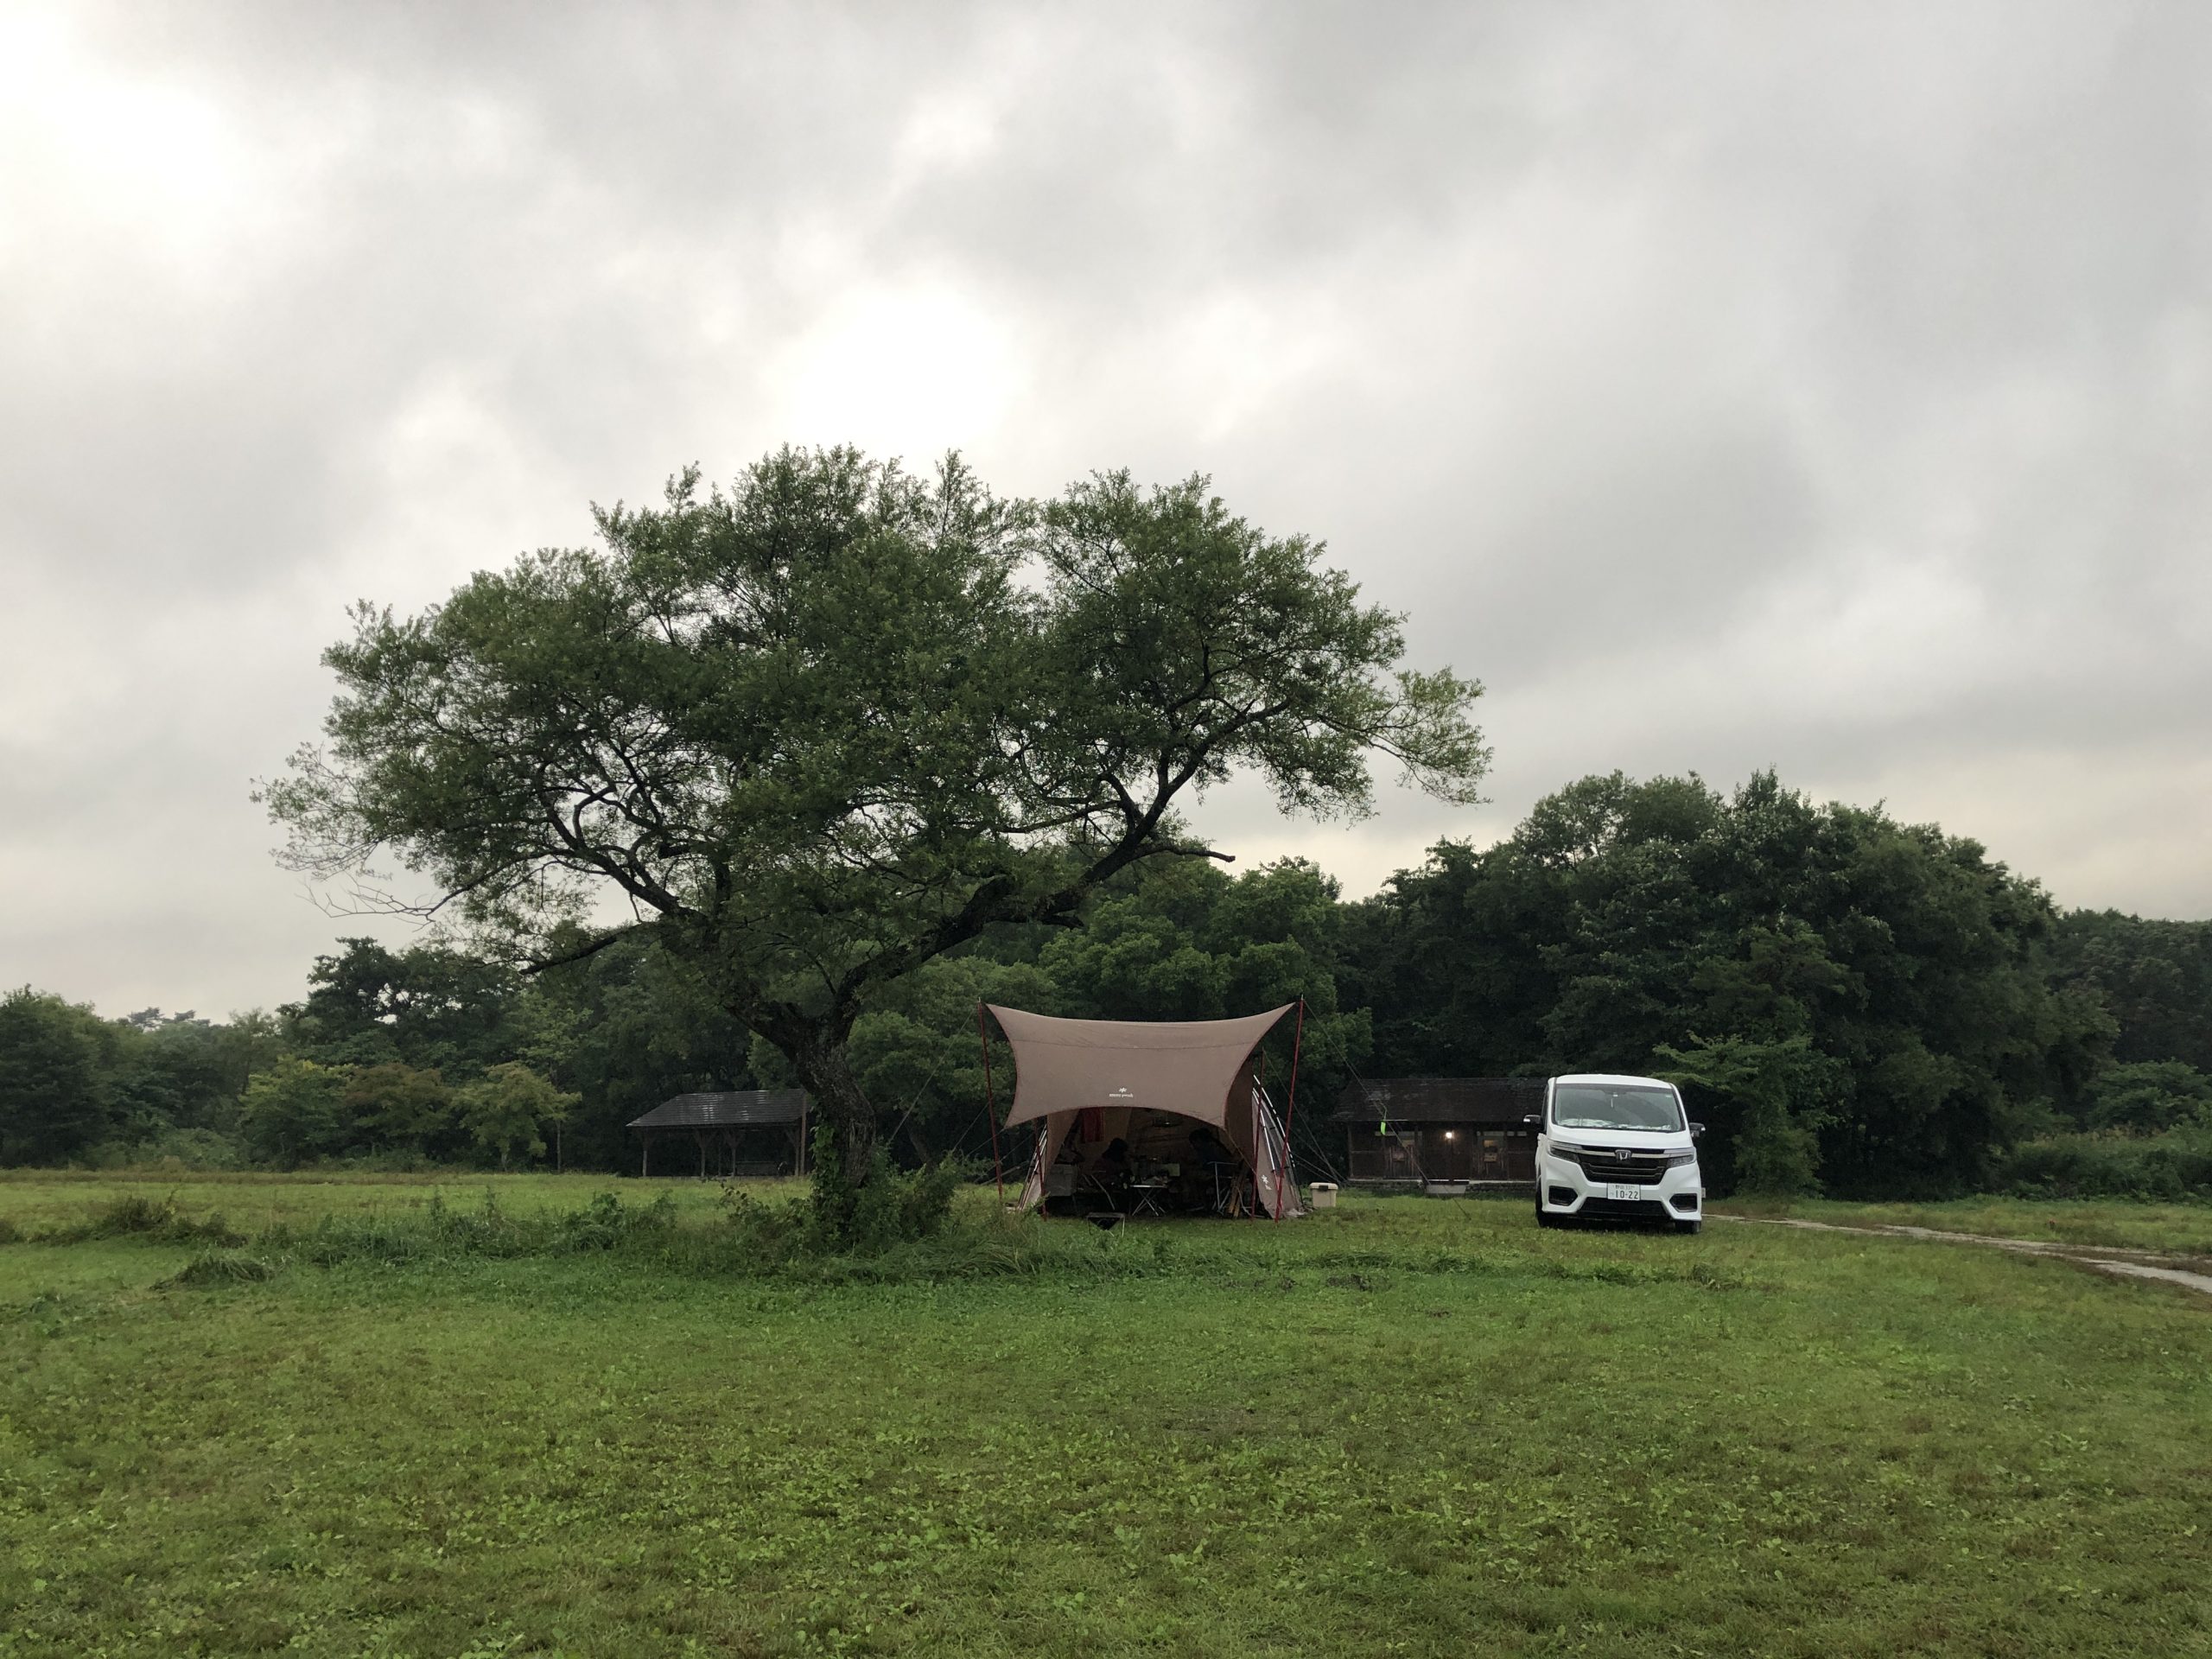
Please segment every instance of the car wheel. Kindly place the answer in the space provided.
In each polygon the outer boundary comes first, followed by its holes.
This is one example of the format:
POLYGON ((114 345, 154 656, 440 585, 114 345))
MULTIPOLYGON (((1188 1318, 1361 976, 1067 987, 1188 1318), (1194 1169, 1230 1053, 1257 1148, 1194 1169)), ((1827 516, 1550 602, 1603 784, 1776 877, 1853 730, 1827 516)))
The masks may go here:
POLYGON ((1678 1234, 1696 1235, 1701 1231, 1701 1219, 1677 1220, 1672 1224, 1673 1230, 1678 1234))
POLYGON ((1561 1218, 1546 1211, 1540 1196, 1535 1204, 1536 1222, 1538 1226, 1544 1229, 1554 1229, 1560 1226, 1561 1218))

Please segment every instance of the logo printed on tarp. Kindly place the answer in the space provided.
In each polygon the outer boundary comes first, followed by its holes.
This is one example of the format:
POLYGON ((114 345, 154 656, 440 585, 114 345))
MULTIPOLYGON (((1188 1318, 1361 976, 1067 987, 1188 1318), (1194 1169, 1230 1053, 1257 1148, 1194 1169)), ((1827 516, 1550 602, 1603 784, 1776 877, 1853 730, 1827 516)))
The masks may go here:
POLYGON ((1126 1086, 1121 1086, 1109 1092, 1107 1097, 1109 1101, 1133 1101, 1135 1096, 1132 1091, 1126 1086))

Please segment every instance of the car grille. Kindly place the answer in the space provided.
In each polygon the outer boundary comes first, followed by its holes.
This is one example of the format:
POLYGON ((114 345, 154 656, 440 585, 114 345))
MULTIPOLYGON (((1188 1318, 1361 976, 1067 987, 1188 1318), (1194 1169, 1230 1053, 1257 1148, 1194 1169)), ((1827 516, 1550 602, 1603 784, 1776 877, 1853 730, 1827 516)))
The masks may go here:
POLYGON ((1586 1199, 1575 1213, 1578 1217, 1608 1217, 1624 1219, 1649 1220, 1669 1218, 1668 1207, 1656 1199, 1629 1201, 1592 1197, 1586 1199))
POLYGON ((1655 1185, 1662 1179, 1668 1170, 1675 1165, 1680 1154, 1632 1150, 1625 1160, 1613 1148, 1592 1148, 1568 1155, 1592 1179, 1626 1185, 1655 1185))

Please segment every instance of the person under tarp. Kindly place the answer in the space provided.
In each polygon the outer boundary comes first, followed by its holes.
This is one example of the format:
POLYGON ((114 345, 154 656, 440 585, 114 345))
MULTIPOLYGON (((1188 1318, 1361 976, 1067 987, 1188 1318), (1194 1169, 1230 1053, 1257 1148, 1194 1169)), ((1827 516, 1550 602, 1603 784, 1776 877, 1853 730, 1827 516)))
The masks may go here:
MULTIPOLYGON (((1077 1173, 1070 1199, 1079 1209, 1088 1198, 1120 1210, 1134 1194, 1148 1208, 1208 1209, 1285 1217, 1302 1214, 1285 1129, 1259 1079, 1259 1045, 1287 1014, 1303 1013, 1303 1003, 1290 1003, 1260 1015, 1224 1021, 1149 1022, 1065 1020, 988 1004, 978 1010, 995 1019, 1014 1052, 1016 1089, 1002 1125, 1036 1123, 1039 1136, 1020 1198, 1022 1208, 1036 1208, 1053 1190, 1067 1191, 1069 1165, 1077 1173)), ((1294 1111, 1296 1044, 1288 1100, 1294 1111)))

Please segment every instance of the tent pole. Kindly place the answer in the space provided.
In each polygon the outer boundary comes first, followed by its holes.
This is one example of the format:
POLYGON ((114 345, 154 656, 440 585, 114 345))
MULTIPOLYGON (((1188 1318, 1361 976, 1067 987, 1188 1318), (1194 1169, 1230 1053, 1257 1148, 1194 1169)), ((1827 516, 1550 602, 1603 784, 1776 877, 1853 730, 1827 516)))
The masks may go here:
POLYGON ((1288 1202, 1284 1189, 1284 1182, 1292 1174, 1291 1128, 1294 1122, 1295 1096, 1306 1001, 1301 996, 1299 1000, 1297 1021, 1294 1033, 1293 1061, 1288 1088, 1286 1117, 1283 1127, 1283 1165, 1278 1177, 1277 1207, 1274 1218, 1279 1224, 1288 1202))
POLYGON ((987 1119, 991 1131, 997 1198, 1003 1205, 1003 1171, 995 1110, 994 1085, 986 1021, 986 1005, 979 1000, 976 1008, 976 1016, 987 1087, 987 1119))

